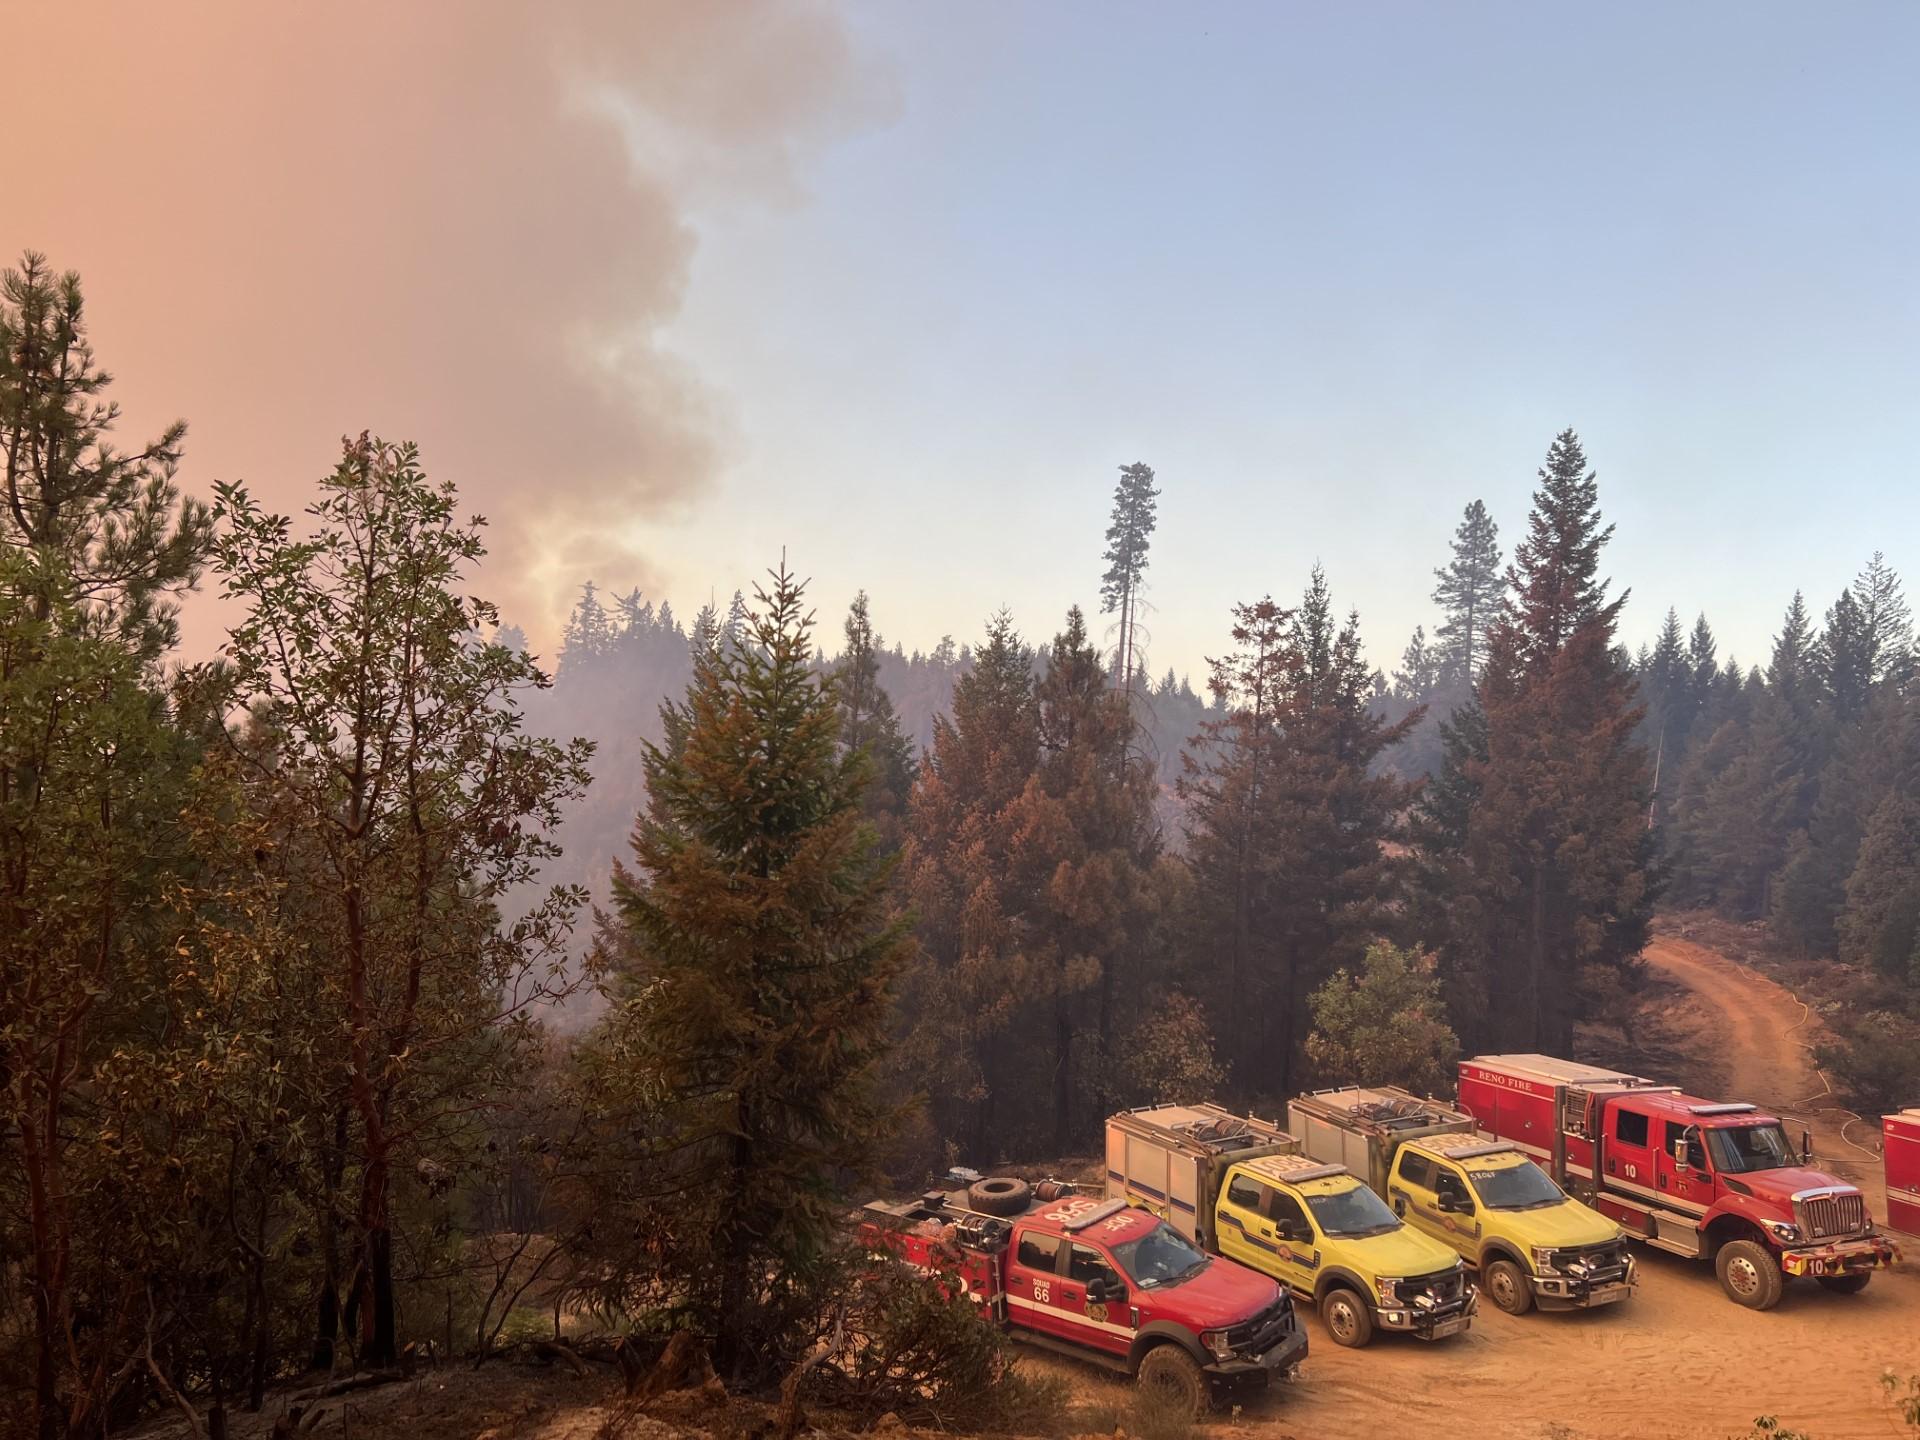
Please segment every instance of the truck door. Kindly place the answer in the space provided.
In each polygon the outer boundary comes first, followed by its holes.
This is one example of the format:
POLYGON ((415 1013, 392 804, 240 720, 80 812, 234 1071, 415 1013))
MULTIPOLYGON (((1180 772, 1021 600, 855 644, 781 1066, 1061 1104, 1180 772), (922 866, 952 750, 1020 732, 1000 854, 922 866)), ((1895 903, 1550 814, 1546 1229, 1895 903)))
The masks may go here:
POLYGON ((1260 1184, 1245 1172, 1236 1169, 1231 1174, 1218 1206, 1216 1233, 1220 1252, 1226 1257, 1270 1275, 1274 1269, 1273 1225, 1270 1216, 1270 1187, 1260 1184))
POLYGON ((1036 1331, 1063 1339, 1080 1339, 1078 1331, 1070 1331, 1066 1307, 1061 1294, 1062 1279, 1060 1273, 1067 1243, 1058 1235, 1023 1227, 1016 1233, 1008 1275, 1008 1299, 1016 1322, 1036 1331))
POLYGON ((1662 1122, 1663 1142, 1655 1159, 1658 1189, 1662 1198, 1677 1208, 1703 1214, 1713 1203, 1714 1186, 1703 1137, 1698 1127, 1679 1120, 1668 1119, 1662 1122))
POLYGON ((1394 1173, 1389 1185, 1389 1200, 1395 1213, 1415 1228, 1429 1234, 1435 1233, 1438 1216, 1435 1189, 1435 1162, 1424 1153, 1403 1147, 1397 1156, 1394 1173))
POLYGON ((1061 1285, 1060 1300, 1074 1339, 1087 1345, 1121 1355, 1127 1354, 1133 1338, 1131 1327, 1127 1324, 1128 1306, 1118 1296, 1124 1293, 1124 1283, 1117 1268, 1102 1251, 1085 1243, 1070 1243, 1067 1274, 1061 1285), (1109 1293, 1116 1297, 1110 1301, 1105 1296, 1109 1293))
POLYGON ((1261 1268, 1301 1294, 1312 1296, 1320 1262, 1317 1232, 1305 1208, 1295 1196, 1282 1190, 1267 1189, 1273 1252, 1261 1268))
POLYGON ((1666 1198, 1656 1186, 1653 1125, 1649 1115, 1617 1103, 1611 1109, 1604 1153, 1604 1184, 1655 1200, 1666 1198))

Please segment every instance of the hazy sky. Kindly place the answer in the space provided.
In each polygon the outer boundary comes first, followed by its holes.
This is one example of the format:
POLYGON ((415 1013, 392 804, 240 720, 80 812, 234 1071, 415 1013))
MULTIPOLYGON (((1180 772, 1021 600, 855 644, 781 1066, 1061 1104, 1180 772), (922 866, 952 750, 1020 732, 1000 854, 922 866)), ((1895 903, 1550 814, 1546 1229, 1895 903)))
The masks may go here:
POLYGON ((680 4, 59 7, 0 0, 9 42, 61 49, 58 63, 10 63, 0 122, 37 143, 0 147, 0 245, 41 248, 87 277, 98 343, 138 427, 181 413, 191 422, 187 484, 243 475, 282 507, 328 465, 341 432, 407 434, 492 517, 498 562, 482 586, 549 637, 577 578, 668 596, 682 612, 750 580, 785 547, 828 613, 866 585, 882 631, 913 646, 973 636, 1002 604, 1038 639, 1073 600, 1093 605, 1116 467, 1145 459, 1164 485, 1151 573, 1152 665, 1199 672, 1234 599, 1296 595, 1317 558, 1389 667, 1417 621, 1461 506, 1483 497, 1511 542, 1547 441, 1571 423, 1599 469, 1616 582, 1634 589, 1627 639, 1645 639, 1668 604, 1707 612, 1727 645, 1755 661, 1796 585, 1821 610, 1874 548, 1920 581, 1920 496, 1907 421, 1920 387, 1916 252, 1920 11, 1907 4, 1540 5, 680 4))

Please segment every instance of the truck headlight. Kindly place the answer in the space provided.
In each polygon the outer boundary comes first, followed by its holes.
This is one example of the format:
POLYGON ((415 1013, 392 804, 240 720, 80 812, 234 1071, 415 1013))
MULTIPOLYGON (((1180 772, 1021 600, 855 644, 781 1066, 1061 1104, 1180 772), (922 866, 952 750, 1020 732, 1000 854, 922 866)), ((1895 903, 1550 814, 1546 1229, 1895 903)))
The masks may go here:
POLYGON ((1210 1351, 1217 1360, 1224 1362, 1233 1356, 1233 1348, 1229 1339, 1229 1332, 1225 1330, 1214 1330, 1201 1333, 1201 1340, 1204 1347, 1210 1351))
POLYGON ((1554 1270, 1555 1266, 1556 1249, 1552 1247, 1531 1247, 1531 1256, 1533 1267, 1537 1273, 1554 1270))
POLYGON ((1776 1240, 1786 1243, 1798 1243, 1802 1237, 1799 1227, 1792 1223, 1769 1220, 1764 1222, 1766 1227, 1776 1240))
POLYGON ((1375 1283, 1376 1294, 1380 1304, 1389 1305, 1396 1303, 1399 1297, 1399 1280, 1394 1278, 1377 1277, 1375 1283))

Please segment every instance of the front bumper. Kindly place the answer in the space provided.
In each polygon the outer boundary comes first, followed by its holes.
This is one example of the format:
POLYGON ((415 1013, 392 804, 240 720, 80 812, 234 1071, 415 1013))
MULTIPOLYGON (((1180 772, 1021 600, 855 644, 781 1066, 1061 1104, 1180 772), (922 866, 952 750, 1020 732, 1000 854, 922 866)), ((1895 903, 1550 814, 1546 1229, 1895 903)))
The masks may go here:
POLYGON ((1892 1267, 1901 1261, 1899 1247, 1886 1236, 1873 1234, 1857 1239, 1783 1250, 1780 1255, 1781 1268, 1787 1275, 1822 1277, 1865 1272, 1892 1267))
POLYGON ((1293 1329, 1269 1349, 1256 1355, 1237 1355, 1225 1361, 1216 1361, 1202 1367, 1207 1374, 1224 1379, 1241 1379, 1257 1376, 1270 1377, 1288 1372, 1298 1367, 1305 1358, 1308 1350, 1308 1337, 1304 1328, 1296 1322, 1293 1329))
POLYGON ((1397 1305, 1376 1307, 1374 1314, 1376 1325, 1385 1330, 1414 1333, 1420 1339, 1434 1340, 1467 1330, 1478 1304, 1478 1291, 1472 1284, 1466 1284, 1460 1298, 1445 1305, 1428 1308, 1397 1305))
POLYGON ((1625 1259, 1623 1272, 1617 1277, 1601 1280, 1555 1272, 1531 1277, 1537 1303, 1544 1309, 1595 1308, 1630 1298, 1637 1279, 1636 1261, 1629 1254, 1625 1259))

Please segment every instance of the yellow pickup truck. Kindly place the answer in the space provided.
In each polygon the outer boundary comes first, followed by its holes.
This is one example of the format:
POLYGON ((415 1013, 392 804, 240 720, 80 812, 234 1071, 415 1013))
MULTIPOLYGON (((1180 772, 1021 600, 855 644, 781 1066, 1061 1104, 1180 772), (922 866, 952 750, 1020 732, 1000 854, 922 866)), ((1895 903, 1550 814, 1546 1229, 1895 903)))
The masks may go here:
POLYGON ((1338 1165, 1322 1164, 1299 1153, 1299 1141, 1269 1122, 1201 1104, 1163 1106, 1120 1113, 1107 1124, 1108 1193, 1152 1210, 1205 1248, 1281 1280, 1300 1299, 1315 1304, 1333 1341, 1350 1348, 1367 1344, 1377 1328, 1407 1332, 1428 1340, 1467 1330, 1478 1298, 1455 1251, 1404 1222, 1360 1179, 1338 1165))
POLYGON ((1449 1247, 1478 1272, 1481 1285, 1501 1310, 1518 1316, 1538 1304, 1542 1309, 1594 1308, 1630 1297, 1636 1271, 1621 1228, 1564 1192, 1514 1144, 1478 1135, 1471 1116, 1395 1088, 1347 1088, 1302 1096, 1289 1107, 1289 1127, 1301 1136, 1310 1157, 1346 1162, 1365 1174, 1399 1217, 1449 1247))

